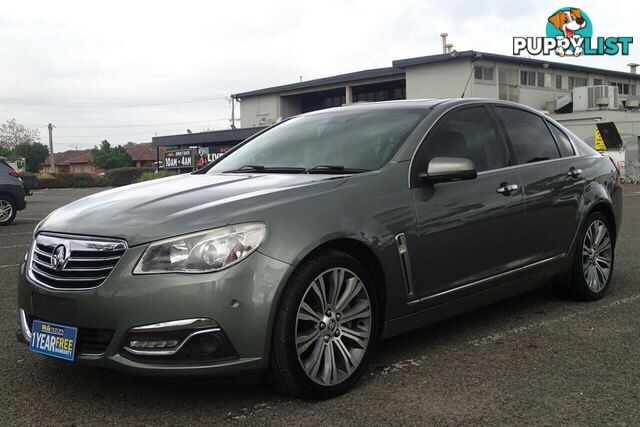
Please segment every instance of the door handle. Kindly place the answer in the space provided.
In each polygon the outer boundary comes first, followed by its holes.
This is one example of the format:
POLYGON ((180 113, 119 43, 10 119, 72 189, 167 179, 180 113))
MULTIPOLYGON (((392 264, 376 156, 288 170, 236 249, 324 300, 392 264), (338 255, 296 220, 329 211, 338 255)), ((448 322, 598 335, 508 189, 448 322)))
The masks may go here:
POLYGON ((573 178, 577 178, 583 173, 582 169, 577 169, 573 167, 569 169, 568 175, 573 178))
POLYGON ((518 190, 519 186, 516 184, 511 184, 509 185, 505 183, 503 183, 497 190, 498 193, 505 195, 510 195, 511 192, 518 190))

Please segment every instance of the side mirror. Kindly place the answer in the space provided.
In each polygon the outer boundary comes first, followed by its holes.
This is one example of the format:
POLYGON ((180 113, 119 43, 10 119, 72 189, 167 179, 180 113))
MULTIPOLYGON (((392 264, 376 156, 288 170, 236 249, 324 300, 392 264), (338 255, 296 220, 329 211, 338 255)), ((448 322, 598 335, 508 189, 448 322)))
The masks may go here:
POLYGON ((423 182, 432 183, 475 179, 477 176, 477 172, 476 167, 473 161, 467 158, 445 157, 436 157, 429 162, 426 173, 421 173, 420 177, 423 182))

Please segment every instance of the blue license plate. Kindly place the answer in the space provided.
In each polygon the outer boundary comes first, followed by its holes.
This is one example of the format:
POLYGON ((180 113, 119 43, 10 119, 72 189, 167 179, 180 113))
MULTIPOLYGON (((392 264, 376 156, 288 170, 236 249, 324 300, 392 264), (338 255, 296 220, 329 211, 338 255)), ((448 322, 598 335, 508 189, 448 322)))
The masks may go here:
POLYGON ((77 328, 68 326, 34 320, 32 330, 32 337, 30 345, 30 350, 37 353, 73 362, 75 353, 77 333, 77 328))

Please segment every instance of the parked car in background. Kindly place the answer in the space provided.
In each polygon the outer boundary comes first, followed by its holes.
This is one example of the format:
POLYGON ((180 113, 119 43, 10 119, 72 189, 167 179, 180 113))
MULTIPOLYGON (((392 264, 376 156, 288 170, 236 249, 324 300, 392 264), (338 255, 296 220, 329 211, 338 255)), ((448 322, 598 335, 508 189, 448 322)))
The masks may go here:
POLYGON ((32 191, 30 190, 37 188, 38 184, 38 180, 36 176, 32 174, 26 174, 22 173, 24 174, 20 174, 20 178, 22 179, 24 191, 26 196, 30 196, 33 195, 32 191))
POLYGON ((26 208, 25 192, 22 181, 17 172, 2 158, 0 158, 0 226, 5 226, 11 224, 15 218, 17 211, 22 210, 26 208))
POLYGON ((328 398, 348 390, 361 378, 375 342, 556 281, 559 288, 577 298, 593 301, 602 297, 610 285, 614 263, 614 247, 621 222, 622 192, 619 173, 609 158, 600 155, 552 119, 522 105, 490 100, 456 99, 383 102, 323 110, 287 119, 255 135, 198 172, 141 183, 92 195, 55 211, 36 228, 34 241, 20 268, 18 299, 21 326, 19 337, 36 352, 72 361, 148 375, 224 376, 266 372, 273 384, 287 392, 301 397, 328 398))

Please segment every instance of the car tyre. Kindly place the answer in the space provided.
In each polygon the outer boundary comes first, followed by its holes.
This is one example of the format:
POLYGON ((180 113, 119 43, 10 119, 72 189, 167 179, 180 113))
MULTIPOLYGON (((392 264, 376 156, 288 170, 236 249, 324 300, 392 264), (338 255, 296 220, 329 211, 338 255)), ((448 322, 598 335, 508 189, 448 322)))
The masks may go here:
POLYGON ((600 212, 594 212, 588 216, 581 230, 575 252, 571 270, 561 287, 568 295, 576 299, 587 301, 594 301, 602 298, 609 288, 613 273, 615 254, 614 231, 609 219, 600 212))
POLYGON ((274 321, 273 336, 269 369, 266 376, 274 386, 284 393, 307 399, 324 399, 338 396, 353 387, 363 374, 373 349, 377 333, 377 304, 375 288, 371 276, 361 263, 349 255, 338 251, 325 251, 306 261, 295 270, 282 294, 274 321), (340 284, 336 292, 336 283, 340 284))
POLYGON ((15 202, 9 197, 0 193, 0 226, 6 226, 11 224, 14 220, 16 216, 17 210, 15 202))

